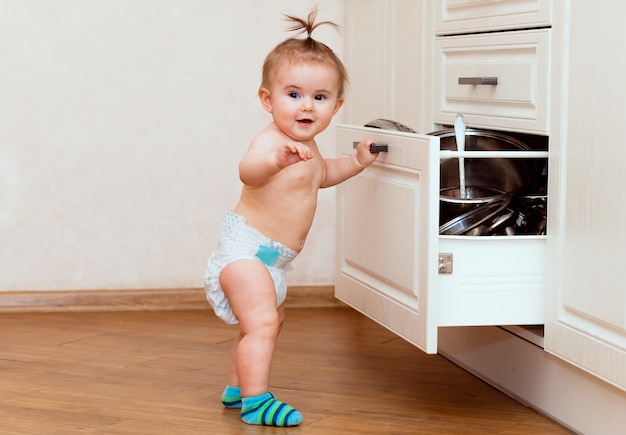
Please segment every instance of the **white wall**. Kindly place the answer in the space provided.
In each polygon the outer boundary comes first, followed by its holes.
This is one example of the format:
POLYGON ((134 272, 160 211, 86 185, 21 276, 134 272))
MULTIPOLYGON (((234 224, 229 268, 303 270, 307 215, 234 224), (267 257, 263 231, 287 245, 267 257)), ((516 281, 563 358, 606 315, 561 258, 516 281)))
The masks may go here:
MULTIPOLYGON (((288 36, 282 12, 305 15, 314 3, 319 4, 320 18, 343 23, 344 3, 331 0, 242 0, 232 1, 204 0, 0 0, 0 290, 45 290, 201 287, 205 260, 215 245, 223 211, 234 206, 240 189, 236 166, 253 135, 271 120, 256 100, 262 62, 269 49, 288 36)), ((318 212, 308 243, 290 275, 291 285, 325 285, 334 283, 334 189, 321 192, 318 212)), ((317 37, 343 55, 342 35, 328 27, 319 29, 317 37)), ((319 140, 324 155, 334 155, 334 130, 333 126, 319 140)))

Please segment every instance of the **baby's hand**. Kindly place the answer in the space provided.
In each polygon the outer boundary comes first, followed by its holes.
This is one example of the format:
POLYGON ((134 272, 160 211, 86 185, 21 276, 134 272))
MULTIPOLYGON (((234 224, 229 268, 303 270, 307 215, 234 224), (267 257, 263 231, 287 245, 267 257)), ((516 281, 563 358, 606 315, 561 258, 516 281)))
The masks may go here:
POLYGON ((375 139, 368 138, 363 140, 358 144, 356 157, 360 165, 364 166, 364 167, 368 166, 375 161, 379 154, 378 152, 370 152, 370 146, 375 143, 375 139))
POLYGON ((302 161, 306 161, 314 157, 314 156, 309 147, 299 142, 289 142, 282 145, 277 151, 276 160, 277 165, 282 168, 302 161))

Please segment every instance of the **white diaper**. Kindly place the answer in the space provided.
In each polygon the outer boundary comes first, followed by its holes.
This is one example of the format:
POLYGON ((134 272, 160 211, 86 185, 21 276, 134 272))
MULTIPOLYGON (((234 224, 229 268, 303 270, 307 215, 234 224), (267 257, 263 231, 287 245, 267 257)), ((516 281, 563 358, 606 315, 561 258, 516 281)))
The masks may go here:
POLYGON ((253 228, 247 225, 243 216, 227 211, 223 221, 217 249, 213 252, 208 260, 204 280, 207 299, 218 317, 228 324, 237 324, 238 320, 233 314, 229 303, 220 285, 219 279, 222 271, 226 266, 235 261, 245 259, 255 259, 264 263, 270 273, 275 286, 278 307, 285 301, 287 290, 286 271, 291 270, 291 263, 298 253, 278 242, 272 240, 253 228))

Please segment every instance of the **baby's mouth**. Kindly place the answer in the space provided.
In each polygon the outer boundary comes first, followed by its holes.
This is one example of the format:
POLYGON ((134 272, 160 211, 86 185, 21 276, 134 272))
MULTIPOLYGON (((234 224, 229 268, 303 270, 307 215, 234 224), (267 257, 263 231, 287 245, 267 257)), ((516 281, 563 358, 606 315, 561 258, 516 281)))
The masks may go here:
POLYGON ((313 120, 309 119, 300 119, 296 121, 300 124, 305 124, 307 125, 313 123, 313 120))

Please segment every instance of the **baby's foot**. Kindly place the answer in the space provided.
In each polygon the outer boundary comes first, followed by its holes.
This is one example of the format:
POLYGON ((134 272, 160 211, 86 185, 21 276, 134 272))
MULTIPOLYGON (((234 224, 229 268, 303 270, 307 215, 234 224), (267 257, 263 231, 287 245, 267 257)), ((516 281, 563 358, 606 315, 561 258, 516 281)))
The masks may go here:
POLYGON ((256 425, 279 426, 295 426, 301 423, 303 419, 302 415, 294 408, 286 404, 275 399, 273 393, 269 392, 268 393, 253 397, 242 399, 243 403, 241 414, 242 420, 246 423, 256 425))
POLYGON ((240 389, 239 387, 232 387, 227 385, 222 396, 222 401, 223 405, 227 408, 242 408, 242 401, 240 389))

